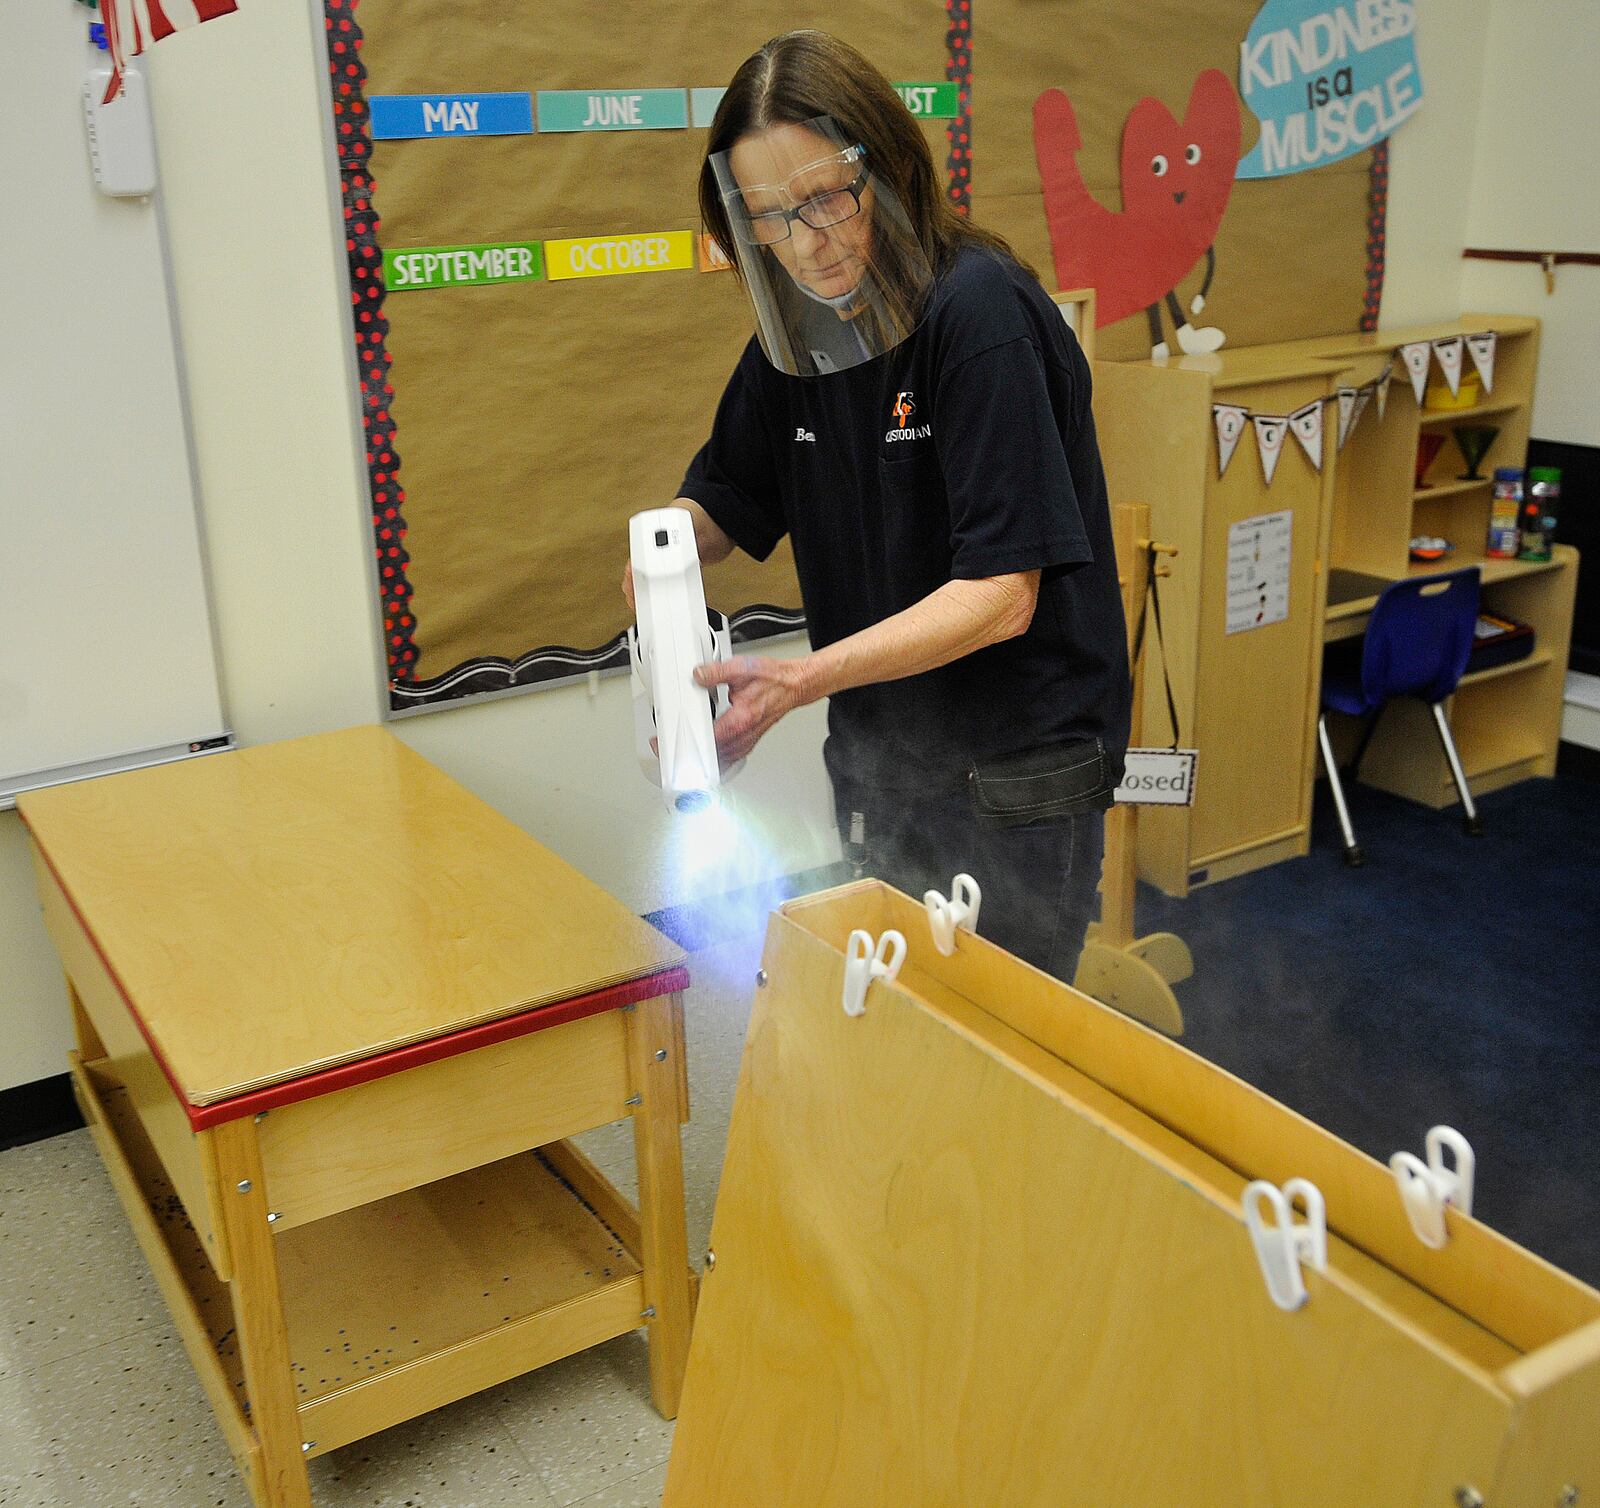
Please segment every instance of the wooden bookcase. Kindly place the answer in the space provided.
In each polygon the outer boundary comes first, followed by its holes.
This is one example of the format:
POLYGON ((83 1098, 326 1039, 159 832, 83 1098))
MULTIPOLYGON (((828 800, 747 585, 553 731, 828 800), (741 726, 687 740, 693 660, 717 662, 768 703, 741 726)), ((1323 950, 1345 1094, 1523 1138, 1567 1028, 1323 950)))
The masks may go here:
MULTIPOLYGON (((1467 677, 1446 711, 1474 792, 1553 772, 1576 585, 1577 552, 1560 545, 1549 563, 1485 560, 1493 468, 1525 461, 1539 333, 1538 321, 1519 316, 1469 316, 1436 325, 1235 350, 1159 363, 1096 363, 1095 413, 1112 502, 1147 502, 1156 536, 1181 548, 1162 594, 1170 667, 1183 741, 1199 750, 1196 804, 1190 809, 1152 808, 1140 815, 1139 864, 1143 877, 1173 895, 1308 851, 1323 644, 1362 633, 1379 590, 1389 581, 1475 564, 1483 571, 1483 608, 1533 624, 1537 643, 1529 660, 1467 677), (1493 329, 1498 335, 1493 389, 1473 408, 1437 411, 1420 407, 1398 358, 1381 419, 1372 401, 1340 450, 1334 406, 1326 408, 1321 472, 1287 435, 1273 483, 1266 485, 1253 433, 1242 434, 1226 474, 1220 478, 1211 404, 1231 402, 1260 413, 1287 414, 1311 399, 1372 381, 1405 343, 1493 329), (1294 519, 1288 619, 1244 633, 1225 634, 1228 530, 1242 519, 1287 510, 1294 519), (1420 433, 1472 422, 1494 424, 1500 431, 1479 468, 1485 481, 1460 482, 1466 463, 1448 437, 1418 488, 1415 467, 1420 433), (1448 559, 1425 566, 1409 561, 1409 540, 1419 534, 1440 534, 1455 545, 1448 559), (1368 581, 1355 596, 1349 572, 1368 581)), ((1400 700, 1386 710, 1361 766, 1363 781, 1435 807, 1456 799, 1425 707, 1400 700)), ((1171 736, 1159 669, 1153 660, 1144 691, 1147 743, 1171 736)), ((1334 729, 1338 748, 1352 749, 1358 729, 1334 729)))

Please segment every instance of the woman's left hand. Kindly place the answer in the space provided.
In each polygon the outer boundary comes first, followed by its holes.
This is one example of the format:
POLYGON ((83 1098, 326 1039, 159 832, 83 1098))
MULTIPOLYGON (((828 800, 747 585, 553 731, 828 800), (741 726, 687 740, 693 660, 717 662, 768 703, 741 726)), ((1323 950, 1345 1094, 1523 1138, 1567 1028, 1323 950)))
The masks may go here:
POLYGON ((742 656, 729 661, 702 665, 694 672, 697 684, 709 688, 725 684, 730 688, 730 709, 719 717, 714 726, 720 760, 725 768, 748 756, 763 735, 786 714, 813 699, 807 694, 804 661, 742 656))

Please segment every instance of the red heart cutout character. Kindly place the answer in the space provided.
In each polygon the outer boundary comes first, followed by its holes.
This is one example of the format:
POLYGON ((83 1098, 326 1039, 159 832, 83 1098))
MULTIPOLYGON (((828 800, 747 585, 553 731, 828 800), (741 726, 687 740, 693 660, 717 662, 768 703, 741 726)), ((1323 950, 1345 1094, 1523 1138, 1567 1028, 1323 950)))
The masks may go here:
POLYGON ((1061 90, 1049 89, 1034 104, 1034 139, 1058 284, 1063 289, 1090 286, 1096 290, 1097 326, 1105 326, 1160 303, 1211 247, 1233 188, 1242 129, 1237 96, 1225 73, 1211 68, 1197 77, 1181 124, 1158 99, 1143 97, 1131 110, 1124 126, 1121 154, 1121 212, 1106 210, 1086 188, 1076 158, 1082 143, 1073 108, 1061 90))

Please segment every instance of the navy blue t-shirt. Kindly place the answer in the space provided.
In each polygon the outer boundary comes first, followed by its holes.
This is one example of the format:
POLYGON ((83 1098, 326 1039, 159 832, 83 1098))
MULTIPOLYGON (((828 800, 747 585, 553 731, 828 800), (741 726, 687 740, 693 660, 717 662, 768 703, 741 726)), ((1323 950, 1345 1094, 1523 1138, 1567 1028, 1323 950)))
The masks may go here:
POLYGON ((922 326, 895 350, 850 369, 804 379, 775 370, 752 337, 722 397, 710 438, 691 464, 679 492, 699 503, 739 548, 763 560, 786 533, 792 540, 811 641, 820 649, 905 609, 948 582, 1041 569, 1038 607, 1028 632, 927 673, 833 694, 828 715, 835 762, 889 788, 954 788, 978 759, 1098 737, 1119 755, 1128 740, 1129 673, 1105 482, 1090 412, 1090 368, 1055 304, 1022 268, 987 249, 969 245, 939 279, 922 326))

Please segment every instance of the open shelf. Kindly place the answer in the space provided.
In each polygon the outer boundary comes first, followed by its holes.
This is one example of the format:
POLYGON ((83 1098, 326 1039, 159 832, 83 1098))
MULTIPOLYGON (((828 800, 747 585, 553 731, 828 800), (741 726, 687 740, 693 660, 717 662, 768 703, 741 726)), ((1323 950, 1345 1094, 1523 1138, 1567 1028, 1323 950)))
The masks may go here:
MULTIPOLYGON (((275 1240, 295 1390, 313 1456, 433 1407, 440 1376, 468 1347, 485 1346, 506 1379, 639 1326, 644 1303, 641 1266, 612 1231, 537 1151, 529 1151, 284 1232, 275 1240)), ((243 1416, 245 1389, 231 1290, 218 1278, 128 1097, 104 1063, 87 1065, 107 1127, 113 1132, 184 1288, 198 1343, 208 1342, 243 1416)))
POLYGON ((1413 489, 1413 502, 1423 502, 1492 486, 1492 478, 1485 477, 1472 480, 1459 480, 1413 489))
POLYGON ((1423 409, 1419 411, 1421 424, 1425 427, 1440 424, 1458 423, 1482 417, 1488 417, 1510 413, 1523 406, 1519 401, 1507 401, 1477 404, 1469 408, 1445 410, 1423 409))
POLYGON ((1536 651, 1524 658, 1463 675, 1458 688, 1466 688, 1516 673, 1539 668, 1552 662, 1552 653, 1536 651))

